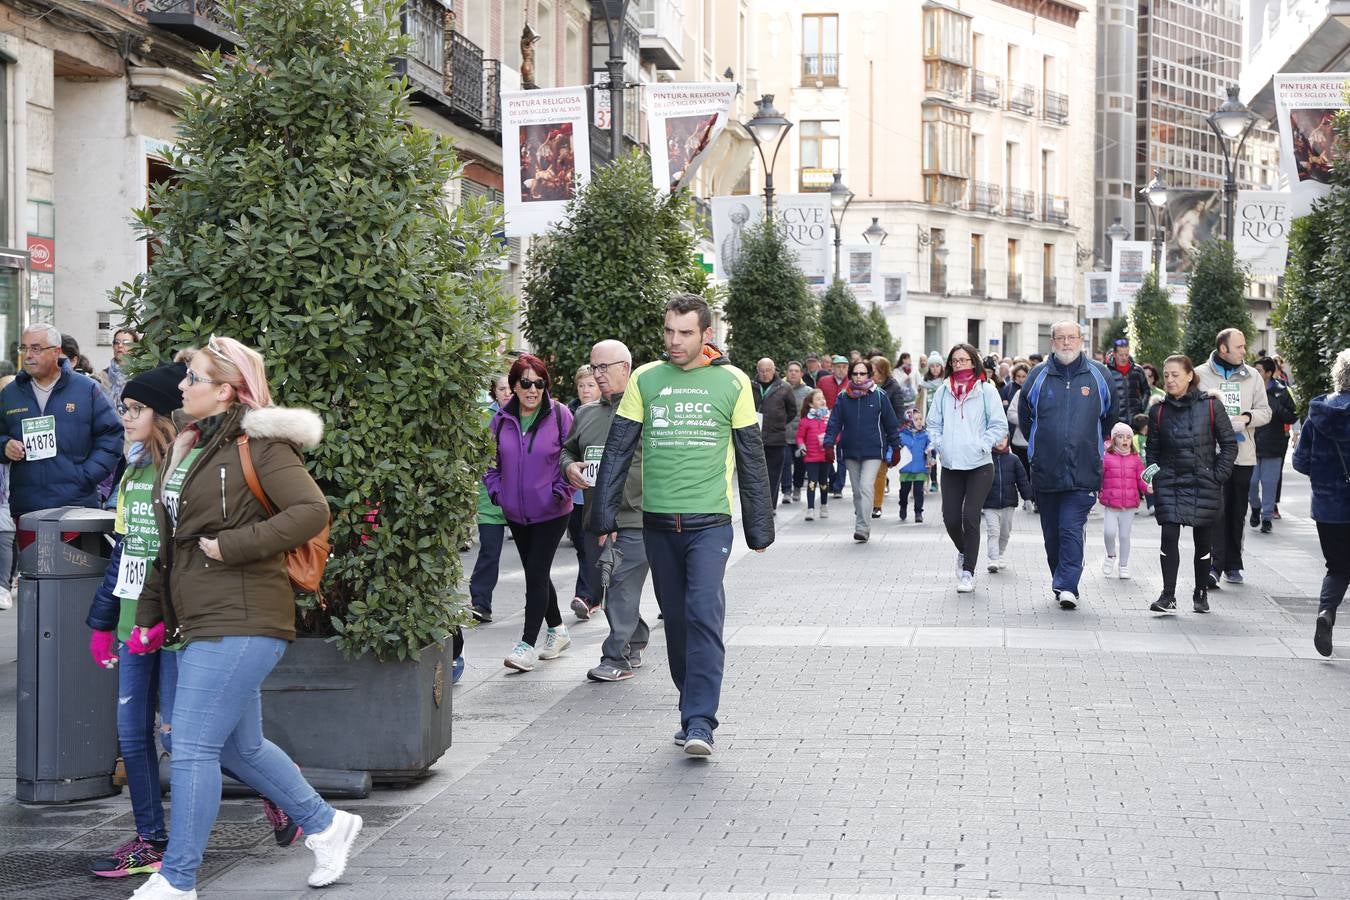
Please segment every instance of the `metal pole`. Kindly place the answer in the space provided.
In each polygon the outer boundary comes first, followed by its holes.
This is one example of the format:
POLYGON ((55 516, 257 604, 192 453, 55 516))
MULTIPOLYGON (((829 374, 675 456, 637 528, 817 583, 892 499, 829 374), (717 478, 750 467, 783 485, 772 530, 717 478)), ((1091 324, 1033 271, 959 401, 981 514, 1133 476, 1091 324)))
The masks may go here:
POLYGON ((841 258, 841 229, 839 221, 834 223, 834 270, 835 278, 840 278, 839 273, 841 258))
POLYGON ((774 196, 773 175, 772 170, 766 167, 765 184, 764 194, 765 198, 766 220, 772 223, 773 219, 773 200, 774 196))
POLYGON ((624 62, 622 56, 616 54, 616 39, 621 47, 625 23, 621 18, 615 29, 610 32, 610 54, 607 64, 610 85, 611 127, 611 161, 617 161, 622 154, 623 126, 623 106, 624 62))
POLYGON ((1225 237, 1230 244, 1234 241, 1235 231, 1235 202, 1237 191, 1237 185, 1235 177, 1235 167, 1225 152, 1226 178, 1224 187, 1225 237))

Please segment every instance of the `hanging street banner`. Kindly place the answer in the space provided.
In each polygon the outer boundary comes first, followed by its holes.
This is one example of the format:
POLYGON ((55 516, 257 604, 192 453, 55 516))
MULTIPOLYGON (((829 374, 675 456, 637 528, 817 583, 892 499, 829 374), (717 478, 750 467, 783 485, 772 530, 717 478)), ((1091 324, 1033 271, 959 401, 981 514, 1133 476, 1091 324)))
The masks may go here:
POLYGON ((1112 300, 1126 306, 1132 303, 1137 292, 1142 286, 1145 277, 1152 269, 1153 251, 1152 244, 1147 241, 1137 241, 1119 240, 1112 243, 1112 265, 1110 275, 1110 295, 1112 300))
POLYGON ((1088 272, 1083 274, 1085 281, 1086 315, 1088 319, 1110 318, 1112 310, 1111 273, 1097 272, 1088 272))
POLYGON ((881 277, 883 285, 883 299, 887 312, 904 314, 907 297, 907 275, 903 273, 883 273, 881 277))
MULTIPOLYGON (((809 286, 814 290, 823 291, 832 265, 832 225, 830 217, 830 199, 827 192, 775 195, 774 215, 809 286)), ((728 279, 739 256, 744 233, 763 219, 763 196, 733 195, 712 198, 711 202, 714 244, 715 248, 714 273, 718 278, 728 279)))
POLYGON ((644 86, 647 106, 648 134, 653 181, 658 192, 669 194, 688 184, 693 174, 725 126, 735 96, 736 85, 728 83, 658 83, 644 86))
POLYGON ((591 170, 588 107, 585 87, 502 92, 501 101, 505 202, 505 233, 513 237, 546 233, 566 217, 566 205, 589 180, 591 170))
POLYGON ((859 304, 865 311, 869 305, 880 305, 884 299, 882 276, 880 271, 879 246, 868 244, 860 245, 844 245, 842 249, 840 274, 852 291, 859 304))
POLYGON ((1238 260, 1247 264, 1253 275, 1283 275, 1287 262, 1290 196, 1287 192, 1239 190, 1235 210, 1234 250, 1238 260))
POLYGON ((1336 114, 1347 107, 1345 92, 1350 82, 1350 73, 1322 73, 1318 74, 1277 74, 1272 78, 1280 138, 1280 166, 1289 183, 1291 220, 1310 213, 1313 201, 1329 193, 1332 185, 1332 165, 1340 157, 1333 120, 1336 114))

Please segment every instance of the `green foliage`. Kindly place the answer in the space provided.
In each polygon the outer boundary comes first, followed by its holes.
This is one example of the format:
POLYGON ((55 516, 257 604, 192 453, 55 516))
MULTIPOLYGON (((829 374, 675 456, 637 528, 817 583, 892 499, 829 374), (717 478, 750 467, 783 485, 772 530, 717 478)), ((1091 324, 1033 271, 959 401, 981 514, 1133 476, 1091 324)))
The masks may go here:
POLYGON ((1333 155, 1333 188, 1329 195, 1315 203, 1311 214, 1294 222, 1290 237, 1290 253, 1282 294, 1272 319, 1279 331, 1278 348, 1290 367, 1300 411, 1305 411, 1311 398, 1330 391, 1330 367, 1337 354, 1350 345, 1350 265, 1350 168, 1345 151, 1350 140, 1350 117, 1343 112, 1336 117, 1336 133, 1343 152, 1333 155))
POLYGON ((237 57, 204 56, 209 78, 185 97, 173 184, 159 187, 136 217, 147 238, 160 244, 150 272, 116 288, 112 298, 143 334, 141 364, 167 359, 181 346, 203 343, 212 332, 236 337, 264 352, 277 404, 314 408, 324 417, 327 437, 306 463, 331 504, 334 554, 324 578, 324 609, 311 597, 300 598, 300 628, 310 634, 333 635, 345 653, 410 658, 465 622, 458 549, 487 456, 488 437, 476 405, 509 312, 495 272, 497 213, 480 201, 448 209, 443 190, 460 172, 449 142, 411 121, 407 83, 390 78, 389 60, 407 53, 398 31, 398 3, 355 5, 346 0, 250 0, 225 7, 242 39, 237 57))
POLYGON ((1119 339, 1127 337, 1127 318, 1123 316, 1117 316, 1106 320, 1104 328, 1100 329, 1097 350, 1101 352, 1111 352, 1114 348, 1114 342, 1119 339))
POLYGON ((1129 310, 1129 337, 1132 354, 1138 363, 1151 363, 1161 372, 1164 359, 1180 351, 1181 337, 1177 306, 1171 302, 1167 291, 1159 284, 1157 274, 1149 271, 1129 310))
POLYGON ((569 386, 577 367, 588 362, 591 346, 603 339, 618 339, 630 348, 635 365, 658 358, 663 351, 664 306, 672 294, 679 292, 706 294, 708 280, 695 252, 694 207, 686 190, 664 197, 653 188, 647 158, 636 150, 609 165, 598 168, 588 183, 568 205, 568 220, 544 240, 536 241, 529 256, 524 293, 526 304, 525 334, 552 370, 560 386, 569 386))
POLYGON ((834 279, 822 298, 820 313, 820 327, 822 340, 829 354, 847 356, 851 350, 865 351, 873 344, 874 334, 852 291, 842 279, 834 279))
POLYGON ((870 330, 870 339, 867 347, 879 349, 888 360, 894 363, 898 348, 898 343, 891 331, 882 308, 876 305, 871 305, 867 312, 865 318, 870 330))
POLYGON ((738 367, 750 372, 760 358, 774 359, 782 369, 790 359, 803 359, 818 340, 818 311, 815 300, 781 232, 764 220, 744 233, 741 251, 728 283, 724 312, 729 328, 730 357, 738 367))
POLYGON ((1250 338, 1255 336, 1255 327, 1245 298, 1246 276, 1236 261, 1232 244, 1220 238, 1214 238, 1201 245, 1195 254, 1188 295, 1188 306, 1182 343, 1183 351, 1198 366, 1214 351, 1216 334, 1227 328, 1239 328, 1250 338))

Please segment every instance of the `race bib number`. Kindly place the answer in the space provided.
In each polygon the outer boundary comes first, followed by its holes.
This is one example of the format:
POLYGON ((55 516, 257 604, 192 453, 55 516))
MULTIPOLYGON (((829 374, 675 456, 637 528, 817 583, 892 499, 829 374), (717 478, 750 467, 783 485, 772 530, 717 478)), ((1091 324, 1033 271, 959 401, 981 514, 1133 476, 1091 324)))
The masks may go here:
POLYGON ((21 421, 26 460, 33 461, 54 458, 57 454, 55 417, 49 415, 25 419, 21 421))
POLYGON ((120 561, 117 583, 113 591, 114 596, 124 599, 137 599, 142 591, 148 567, 151 561, 145 554, 144 547, 128 538, 123 542, 123 551, 120 561))
POLYGON ((603 455, 604 447, 599 445, 593 445, 585 447, 583 455, 584 468, 581 473, 581 478, 588 487, 595 487, 598 470, 603 455))
POLYGON ((1227 414, 1231 417, 1238 417, 1241 413, 1241 386, 1239 382, 1225 381, 1218 386, 1227 414))
POLYGON ((1153 481, 1160 468, 1158 464, 1150 464, 1142 473, 1142 479, 1146 485, 1152 486, 1153 481))

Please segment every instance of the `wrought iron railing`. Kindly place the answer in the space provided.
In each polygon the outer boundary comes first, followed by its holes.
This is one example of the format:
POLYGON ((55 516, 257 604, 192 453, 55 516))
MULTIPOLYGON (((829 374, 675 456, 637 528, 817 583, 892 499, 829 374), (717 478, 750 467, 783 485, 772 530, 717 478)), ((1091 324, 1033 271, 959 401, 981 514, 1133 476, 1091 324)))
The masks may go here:
POLYGON ((975 180, 971 185, 967 203, 967 208, 972 211, 994 213, 999 211, 1001 198, 1001 189, 999 185, 975 180))
POLYGON ((1007 280, 1007 289, 1008 299, 1014 301, 1022 301, 1022 276, 1018 274, 1009 273, 1007 280))
POLYGON ((1067 124, 1069 116, 1069 99, 1067 95, 1045 89, 1043 93, 1042 108, 1042 118, 1057 124, 1067 124))
POLYGON ((1065 197, 1047 195, 1042 198, 1042 204, 1041 217, 1044 222, 1060 225, 1069 225, 1069 199, 1065 197))
POLYGON ((133 9, 140 14, 157 14, 190 15, 211 21, 227 28, 233 29, 233 23, 224 13, 220 0, 133 0, 133 9))
POLYGON ((999 104, 1002 91, 1002 83, 999 77, 985 72, 977 71, 972 73, 971 90, 971 101, 996 108, 999 104))
POLYGON ((1054 304, 1057 300, 1057 279, 1053 276, 1047 276, 1043 278, 1043 283, 1042 302, 1049 304, 1054 304))
POLYGON ((483 113, 484 77, 483 54, 482 49, 456 30, 449 33, 449 93, 452 110, 470 119, 475 123, 481 123, 483 113))
POLYGON ((1027 115, 1034 114, 1036 103, 1036 91, 1034 86, 1025 83, 1009 81, 1007 95, 1007 109, 1027 115))
POLYGON ((1008 189, 1007 215, 1014 217, 1022 218, 1033 221, 1037 215, 1035 192, 1015 189, 1008 189))
POLYGON ((971 273, 971 295, 977 297, 985 297, 987 293, 987 271, 982 268, 977 269, 973 269, 971 273))
POLYGON ((501 126, 500 94, 501 88, 501 64, 499 60, 491 59, 483 59, 482 115, 481 126, 483 131, 492 134, 500 134, 501 126))

